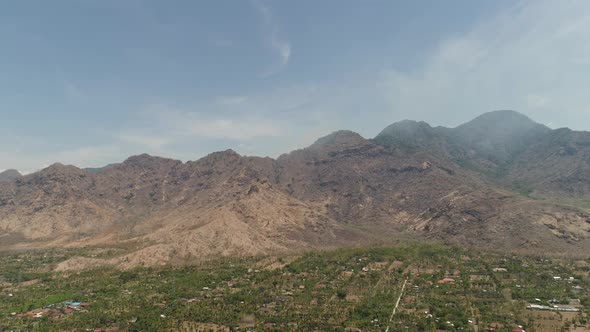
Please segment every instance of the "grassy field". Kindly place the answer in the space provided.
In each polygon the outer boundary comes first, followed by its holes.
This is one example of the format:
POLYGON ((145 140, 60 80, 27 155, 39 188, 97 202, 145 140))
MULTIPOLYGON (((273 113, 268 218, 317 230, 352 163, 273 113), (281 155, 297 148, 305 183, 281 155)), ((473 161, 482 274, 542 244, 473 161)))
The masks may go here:
POLYGON ((97 252, 89 249, 45 252, 5 253, 0 256, 0 331, 334 331, 398 331, 486 331, 492 327, 497 331, 512 331, 517 325, 528 331, 588 331, 585 314, 589 308, 589 262, 549 259, 541 257, 513 257, 440 246, 409 245, 395 248, 353 249, 309 254, 293 257, 263 257, 240 259, 221 259, 205 263, 179 267, 139 268, 123 271, 107 268, 71 273, 52 273, 52 266, 72 256, 97 252), (549 307, 555 310, 527 310, 529 304, 549 307), (578 310, 574 312, 556 311, 554 306, 578 310), (393 316, 392 311, 399 299, 399 304, 393 316))

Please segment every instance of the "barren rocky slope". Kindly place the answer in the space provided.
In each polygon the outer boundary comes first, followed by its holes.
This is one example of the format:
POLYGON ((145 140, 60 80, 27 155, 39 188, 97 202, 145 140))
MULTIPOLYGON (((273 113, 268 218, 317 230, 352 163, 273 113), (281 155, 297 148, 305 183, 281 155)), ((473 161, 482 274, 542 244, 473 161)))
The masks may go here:
POLYGON ((296 197, 325 203, 331 218, 345 224, 368 225, 380 229, 379 225, 387 225, 386 229, 412 232, 422 237, 505 250, 561 252, 568 250, 582 254, 589 247, 590 215, 587 209, 563 205, 547 200, 531 199, 506 189, 473 171, 462 167, 453 160, 419 148, 409 153, 407 146, 399 147, 391 145, 385 147, 350 132, 338 132, 318 141, 309 148, 281 156, 277 162, 281 168, 280 179, 284 189, 296 197))
POLYGON ((590 143, 589 133, 548 129, 515 112, 491 112, 455 129, 430 126, 422 122, 403 121, 388 127, 371 141, 349 131, 340 131, 322 138, 309 147, 283 155, 276 159, 241 156, 231 150, 213 153, 199 160, 186 162, 146 155, 134 156, 121 163, 99 169, 85 170, 57 163, 39 172, 0 183, 0 248, 103 245, 131 242, 138 244, 139 250, 107 260, 80 259, 66 263, 63 269, 106 263, 127 266, 162 263, 224 255, 252 255, 348 245, 384 243, 400 236, 453 242, 502 250, 575 254, 582 255, 590 249, 590 212, 584 202, 590 192, 590 143), (548 198, 558 195, 572 199, 567 201, 548 198))

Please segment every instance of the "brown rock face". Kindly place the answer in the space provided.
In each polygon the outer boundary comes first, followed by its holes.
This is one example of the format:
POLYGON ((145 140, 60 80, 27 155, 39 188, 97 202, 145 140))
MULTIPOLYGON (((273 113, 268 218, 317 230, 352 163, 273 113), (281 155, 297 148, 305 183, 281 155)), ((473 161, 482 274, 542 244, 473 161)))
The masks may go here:
POLYGON ((156 264, 226 255, 252 255, 348 245, 384 243, 400 236, 444 241, 503 250, 553 253, 582 254, 590 248, 590 211, 583 203, 589 193, 590 147, 588 133, 549 129, 511 112, 499 112, 454 129, 433 128, 426 124, 407 121, 389 127, 371 141, 349 131, 340 131, 322 138, 307 148, 282 155, 277 159, 241 156, 232 150, 213 153, 199 160, 186 162, 146 155, 135 156, 102 169, 83 170, 76 167, 56 164, 39 172, 0 183, 0 248, 100 245, 132 241, 139 244, 140 250, 106 261, 80 259, 62 265, 62 269, 108 263, 126 267, 142 264, 156 264), (562 200, 550 199, 560 194, 562 200))

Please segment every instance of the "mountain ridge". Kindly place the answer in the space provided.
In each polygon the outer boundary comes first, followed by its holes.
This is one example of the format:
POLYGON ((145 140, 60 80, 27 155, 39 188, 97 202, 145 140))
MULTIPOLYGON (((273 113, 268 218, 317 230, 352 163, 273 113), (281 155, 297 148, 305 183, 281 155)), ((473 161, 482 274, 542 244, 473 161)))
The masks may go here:
POLYGON ((138 250, 102 263, 123 266, 161 264, 174 260, 176 255, 198 259, 222 255, 254 255, 299 250, 382 243, 401 237, 459 243, 466 245, 514 251, 583 253, 590 249, 590 204, 585 206, 590 194, 590 133, 550 129, 514 112, 503 111, 487 113, 457 128, 432 127, 425 122, 403 121, 388 126, 372 140, 351 131, 338 131, 320 138, 310 146, 281 155, 277 159, 243 156, 230 149, 212 153, 198 160, 187 162, 144 154, 129 157, 125 161, 98 169, 86 170, 57 163, 40 171, 0 184, 0 248, 40 248, 62 246, 102 245, 133 241, 144 244, 138 250))

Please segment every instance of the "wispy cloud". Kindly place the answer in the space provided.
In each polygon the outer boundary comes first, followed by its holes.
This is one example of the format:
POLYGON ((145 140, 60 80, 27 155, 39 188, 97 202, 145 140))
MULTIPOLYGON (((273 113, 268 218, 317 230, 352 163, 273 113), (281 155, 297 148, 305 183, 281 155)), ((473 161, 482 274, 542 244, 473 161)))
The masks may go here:
POLYGON ((278 55, 279 57, 281 66, 284 66, 288 64, 291 54, 291 47, 289 42, 284 40, 280 39, 277 32, 275 32, 272 36, 271 41, 271 45, 272 47, 278 55))
POLYGON ((267 37, 269 46, 276 55, 277 59, 277 62, 273 64, 261 74, 262 77, 266 77, 274 75, 280 72, 284 67, 288 65, 291 55, 291 46, 290 41, 281 36, 279 26, 274 18, 271 8, 260 0, 252 0, 251 2, 262 18, 264 25, 267 30, 267 37))

